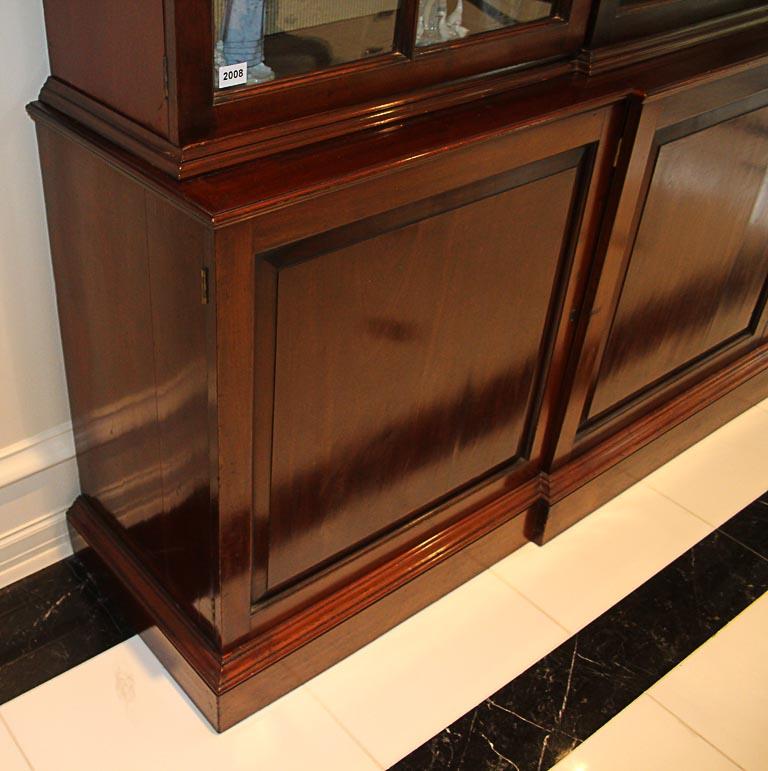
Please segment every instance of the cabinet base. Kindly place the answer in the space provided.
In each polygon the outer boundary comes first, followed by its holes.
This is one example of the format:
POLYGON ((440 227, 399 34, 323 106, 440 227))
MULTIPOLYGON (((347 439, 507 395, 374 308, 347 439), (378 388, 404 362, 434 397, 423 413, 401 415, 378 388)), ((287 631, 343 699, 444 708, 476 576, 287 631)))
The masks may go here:
POLYGON ((541 546, 702 439, 764 399, 768 395, 768 347, 764 346, 751 355, 665 405, 663 409, 642 418, 615 437, 601 443, 548 476, 549 504, 546 516, 541 518, 533 540, 541 546), (644 443, 641 438, 644 431, 653 433, 651 440, 644 443), (572 480, 580 478, 581 485, 572 485, 572 480), (558 487, 565 488, 558 496, 558 487))
POLYGON ((411 551, 392 556, 385 587, 374 574, 363 576, 363 581, 377 586, 362 593, 345 611, 331 612, 334 603, 322 599, 318 601, 331 621, 321 629, 297 619, 286 633, 255 633, 229 650, 219 650, 213 634, 195 625, 150 572, 110 516, 84 496, 77 499, 67 515, 76 551, 117 591, 117 599, 136 624, 144 641, 217 730, 223 731, 317 675, 522 546, 530 539, 543 544, 666 462, 768 395, 768 347, 764 347, 633 424, 624 433, 630 438, 622 444, 616 437, 604 441, 549 475, 543 474, 473 511, 411 551))
POLYGON ((233 652, 219 652, 211 640, 189 621, 167 593, 147 570, 104 515, 84 496, 80 496, 68 512, 68 521, 76 552, 102 580, 137 628, 144 641, 217 731, 223 731, 317 675, 527 543, 533 508, 523 511, 367 607, 342 621, 328 631, 259 670, 254 671, 265 656, 257 638, 247 641, 233 652))

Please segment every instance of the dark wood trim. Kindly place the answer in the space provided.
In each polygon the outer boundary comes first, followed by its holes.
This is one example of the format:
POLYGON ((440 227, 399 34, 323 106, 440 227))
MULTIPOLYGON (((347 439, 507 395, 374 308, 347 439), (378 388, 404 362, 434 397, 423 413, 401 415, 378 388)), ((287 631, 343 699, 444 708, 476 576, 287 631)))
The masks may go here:
POLYGON ((155 622, 162 618, 163 632, 173 646, 183 652, 188 663, 208 685, 212 690, 216 687, 220 665, 220 657, 211 643, 187 617, 170 596, 132 551, 129 544, 117 533, 107 517, 100 513, 98 508, 81 495, 66 514, 68 522, 103 561, 111 573, 138 603, 145 616, 155 622))
POLYGON ((638 100, 631 105, 625 130, 624 142, 609 200, 611 215, 606 221, 607 230, 603 233, 584 302, 580 310, 578 343, 572 351, 572 371, 569 377, 570 396, 566 403, 562 426, 554 451, 554 458, 559 461, 573 453, 585 405, 598 374, 615 311, 620 298, 622 282, 629 260, 633 235, 636 231, 641 215, 636 203, 650 183, 652 168, 647 161, 656 134, 656 116, 660 109, 658 105, 644 105, 638 100))
POLYGON ((218 629, 220 645, 225 647, 249 633, 251 567, 253 563, 252 512, 253 493, 254 409, 253 388, 256 365, 254 292, 256 284, 256 269, 250 229, 243 225, 225 230, 216 240, 214 282, 217 294, 216 314, 218 391, 217 412, 219 466, 218 471, 218 530, 215 541, 220 544, 219 578, 220 582, 218 629))
POLYGON ((684 49, 714 41, 722 37, 745 31, 764 24, 768 18, 768 8, 758 8, 723 17, 718 17, 696 24, 680 28, 664 29, 659 33, 615 43, 586 48, 580 54, 577 60, 577 66, 580 71, 592 75, 601 74, 653 58, 671 54, 684 49))
MULTIPOLYGON (((373 99, 390 103, 407 93, 516 66, 556 58, 569 59, 577 52, 586 29, 590 0, 565 0, 569 7, 568 18, 557 17, 474 36, 417 52, 413 59, 397 52, 370 60, 361 60, 330 69, 266 84, 239 92, 237 96, 218 103, 213 99, 212 70, 207 78, 195 74, 188 77, 182 67, 180 76, 185 85, 179 91, 194 88, 197 118, 188 110, 182 111, 181 137, 184 144, 239 133, 256 127, 280 124, 320 113, 347 109, 373 99), (188 119, 193 125, 183 125, 188 119)), ((197 59, 210 66, 210 48, 203 48, 199 40, 189 41, 186 50, 193 50, 197 59)), ((211 4, 205 0, 195 0, 202 7, 211 4)), ((198 67, 197 61, 184 66, 198 67)))
POLYGON ((74 119, 84 126, 88 127, 171 175, 175 175, 181 156, 181 150, 169 140, 153 132, 136 122, 120 114, 68 84, 49 75, 39 95, 40 101, 52 107, 61 113, 74 119))
POLYGON ((419 116, 471 102, 509 90, 569 74, 574 69, 570 62, 558 61, 525 68, 514 67, 502 72, 458 81, 407 94, 383 104, 378 100, 331 112, 322 112, 304 119, 285 122, 180 146, 174 145, 54 78, 49 78, 40 94, 40 101, 52 107, 176 179, 182 180, 326 140, 395 125, 419 116))
MULTIPOLYGON (((581 90, 581 103, 605 104, 636 94, 659 93, 659 84, 666 93, 691 84, 691 78, 709 80, 722 78, 753 66, 756 59, 766 59, 764 40, 768 27, 750 27, 734 37, 715 40, 709 45, 679 52, 661 67, 654 62, 640 63, 630 71, 608 72, 599 78, 568 78, 567 89, 564 78, 573 72, 574 62, 562 60, 529 67, 511 67, 502 71, 458 80, 405 94, 386 101, 374 100, 350 107, 234 134, 176 146, 54 78, 49 78, 40 95, 40 102, 77 122, 80 133, 93 132, 93 142, 98 144, 100 137, 149 165, 176 179, 183 180, 305 146, 391 127, 509 92, 512 98, 519 89, 518 100, 529 100, 531 87, 543 93, 561 91, 561 97, 573 89, 581 90)), ((43 112, 38 108, 32 115, 37 119, 43 112)), ((572 93, 574 103, 579 97, 578 93, 572 93)))
MULTIPOLYGON (((764 381, 757 377, 768 368, 768 344, 763 344, 730 366, 723 369, 667 402, 659 408, 639 418, 629 426, 585 452, 575 459, 555 469, 543 478, 545 494, 551 505, 556 504, 590 480, 594 479, 643 448, 656 438, 715 403, 724 395, 746 383, 754 380, 755 387, 764 381)), ((755 402, 765 397, 765 392, 755 388, 755 402)), ((662 465, 667 460, 661 460, 658 465, 662 465)))
POLYGON ((219 728, 223 730, 344 658, 508 555, 526 543, 529 519, 537 511, 535 506, 505 521, 455 552, 448 558, 436 563, 346 621, 335 626, 319 637, 315 637, 300 649, 278 662, 274 670, 264 669, 251 676, 247 670, 248 661, 242 661, 244 678, 223 695, 219 728))
POLYGON ((544 544, 708 435, 765 398, 768 391, 768 344, 728 370, 704 383, 698 388, 671 401, 666 407, 628 427, 622 434, 604 442, 541 480, 546 494, 551 501, 548 511, 540 516, 533 541, 544 544))

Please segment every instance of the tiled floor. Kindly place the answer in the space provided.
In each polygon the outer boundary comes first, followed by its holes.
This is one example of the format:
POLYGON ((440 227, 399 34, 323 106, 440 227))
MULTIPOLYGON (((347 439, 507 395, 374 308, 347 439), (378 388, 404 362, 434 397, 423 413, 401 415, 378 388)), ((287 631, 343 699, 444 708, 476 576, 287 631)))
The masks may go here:
POLYGON ((555 767, 556 771, 613 771, 617 769, 737 769, 767 769, 768 765, 768 662, 765 655, 766 637, 768 630, 768 595, 764 595, 599 731, 594 734, 555 767), (637 741, 638 736, 649 737, 647 741, 637 741))
POLYGON ((768 400, 694 447, 541 549, 527 546, 306 685, 220 736, 216 734, 135 636, 0 707, 0 769, 40 771, 246 769, 383 769, 397 763, 404 769, 545 769, 560 761, 557 769, 768 769, 768 669, 763 652, 768 631, 768 598, 758 599, 768 585, 768 506, 757 502, 735 520, 727 521, 768 489, 768 400), (516 705, 527 695, 539 712, 522 714, 516 705), (543 683, 549 686, 550 701, 538 695, 543 683), (462 731, 477 744, 460 743, 462 731))
POLYGON ((80 563, 70 557, 0 591, 0 704, 64 672, 132 636, 133 630, 103 595, 80 563))

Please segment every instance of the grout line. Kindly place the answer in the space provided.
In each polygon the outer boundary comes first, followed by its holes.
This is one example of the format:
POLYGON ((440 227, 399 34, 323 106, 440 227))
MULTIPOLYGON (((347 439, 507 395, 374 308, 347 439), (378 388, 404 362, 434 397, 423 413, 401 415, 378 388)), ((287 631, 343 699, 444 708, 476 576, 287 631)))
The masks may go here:
MULTIPOLYGON (((711 523, 695 512, 670 496, 661 490, 656 488, 650 482, 646 482, 647 486, 656 493, 702 522, 710 528, 710 534, 711 534, 718 530, 720 526, 716 526, 711 523)), ((726 519, 722 524, 724 524, 743 510, 743 508, 737 510, 726 519)))
MULTIPOLYGON (((694 728, 676 713, 669 708, 662 702, 650 693, 650 689, 644 693, 651 700, 679 722, 683 726, 702 740, 719 754, 730 762, 735 766, 743 771, 747 771, 726 753, 706 737, 694 728)), ((685 659, 676 666, 679 666, 687 660, 685 659)), ((655 685, 665 678, 661 678, 655 685)), ((695 651, 689 655, 695 655, 695 651)))
POLYGON ((307 683, 302 688, 308 693, 311 698, 315 700, 326 713, 331 717, 333 721, 364 753, 374 764, 378 768, 386 771, 384 766, 377 760, 363 743, 358 738, 345 724, 325 703, 322 699, 307 683))
MULTIPOLYGON (((602 610, 597 616, 587 619, 578 629, 570 629, 530 598, 520 589, 514 585, 503 575, 495 572, 493 565, 487 572, 491 572, 508 587, 512 589, 571 636, 575 636, 610 609, 602 610)), ((709 532, 702 539, 686 549, 679 557, 688 552, 692 548, 717 530, 714 526, 704 520, 696 514, 649 485, 647 485, 648 489, 658 494, 676 506, 705 524, 709 528, 709 532)), ((611 607, 620 602, 642 586, 660 571, 656 571, 646 575, 623 595, 615 600, 611 607)), ((644 486, 646 477, 634 484, 644 486)), ((663 571, 671 562, 661 567, 663 571)))
MULTIPOLYGON (((509 589, 510 589, 568 634, 569 638, 577 634, 579 630, 573 631, 567 627, 519 589, 513 585, 502 576, 493 572, 494 577, 499 580, 509 589)), ((551 650, 541 656, 541 658, 551 652, 551 650)), ((492 568, 488 570, 491 572, 492 568)))
POLYGON ((725 536, 735 543, 741 546, 759 558, 763 560, 768 561, 766 557, 749 546, 720 528, 718 528, 717 532, 722 535, 725 536))
POLYGON ((0 712, 0 723, 4 726, 23 759, 31 771, 34 771, 34 767, 23 749, 21 745, 2 714, 0 712))

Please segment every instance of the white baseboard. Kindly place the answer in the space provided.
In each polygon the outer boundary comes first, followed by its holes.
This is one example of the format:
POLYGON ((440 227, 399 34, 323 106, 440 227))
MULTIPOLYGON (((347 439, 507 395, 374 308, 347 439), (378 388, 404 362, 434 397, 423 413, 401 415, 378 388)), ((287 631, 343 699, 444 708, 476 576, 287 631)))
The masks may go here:
POLYGON ((64 424, 0 450, 0 587, 13 583, 70 555, 71 549, 66 528, 65 513, 79 490, 75 458, 74 441, 71 424, 64 424))

